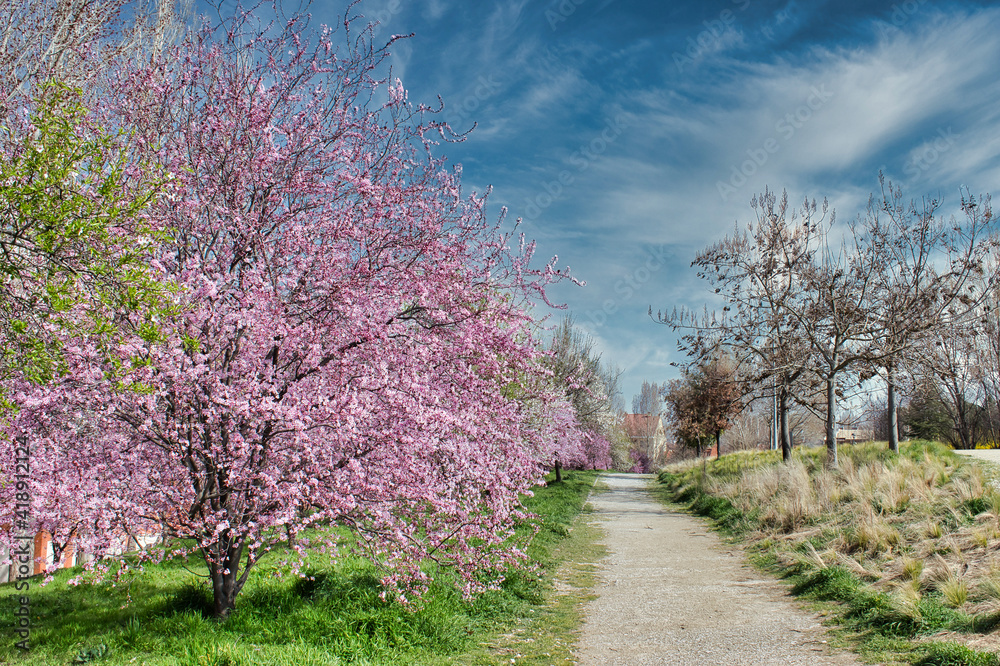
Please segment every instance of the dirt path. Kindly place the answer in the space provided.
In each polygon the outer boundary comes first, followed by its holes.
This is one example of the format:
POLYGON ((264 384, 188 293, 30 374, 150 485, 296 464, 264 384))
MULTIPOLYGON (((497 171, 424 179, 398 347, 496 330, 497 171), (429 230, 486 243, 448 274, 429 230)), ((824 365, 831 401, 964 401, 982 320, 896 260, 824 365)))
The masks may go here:
POLYGON ((590 498, 606 536, 604 540, 611 554, 602 563, 596 601, 589 602, 578 654, 582 666, 686 665, 858 665, 853 654, 831 655, 819 619, 797 608, 780 583, 761 576, 748 565, 739 549, 722 543, 699 519, 665 510, 646 490, 652 476, 605 474, 599 478, 611 488, 590 498))

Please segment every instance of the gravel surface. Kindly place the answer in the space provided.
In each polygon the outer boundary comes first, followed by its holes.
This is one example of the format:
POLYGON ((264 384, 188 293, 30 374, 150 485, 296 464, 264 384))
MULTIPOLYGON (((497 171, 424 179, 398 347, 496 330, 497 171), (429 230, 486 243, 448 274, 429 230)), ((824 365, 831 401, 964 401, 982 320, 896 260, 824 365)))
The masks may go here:
POLYGON ((700 519, 667 510, 646 491, 652 475, 611 474, 599 477, 611 490, 594 493, 590 499, 602 528, 610 554, 601 564, 598 598, 587 604, 585 624, 578 651, 579 663, 587 666, 686 665, 859 665, 853 654, 831 654, 819 619, 797 607, 784 586, 753 571, 738 546, 724 544, 700 519))
POLYGON ((1000 449, 992 449, 988 450, 984 449, 979 449, 975 450, 955 450, 954 452, 958 454, 976 458, 1000 464, 1000 449))

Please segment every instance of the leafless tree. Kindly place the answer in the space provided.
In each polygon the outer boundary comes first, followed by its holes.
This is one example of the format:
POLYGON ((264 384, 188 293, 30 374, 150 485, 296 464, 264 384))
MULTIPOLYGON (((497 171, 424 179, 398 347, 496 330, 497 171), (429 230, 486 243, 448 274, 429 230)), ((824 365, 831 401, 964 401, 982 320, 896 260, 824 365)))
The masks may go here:
POLYGON ((661 387, 657 384, 644 380, 641 386, 639 393, 633 396, 632 405, 633 413, 655 416, 659 416, 662 412, 661 387))
POLYGON ((986 426, 985 393, 980 370, 976 364, 976 331, 970 322, 963 325, 956 324, 938 329, 928 336, 918 360, 917 370, 934 380, 928 384, 937 391, 937 402, 943 409, 951 426, 948 438, 953 446, 962 449, 971 449, 982 440, 986 426))
POLYGON ((663 426, 664 406, 661 395, 663 387, 657 383, 644 380, 640 388, 640 392, 632 397, 632 414, 626 418, 626 428, 635 445, 640 449, 638 453, 652 465, 662 462, 666 452, 663 448, 666 444, 666 439, 662 430, 663 426))
POLYGON ((875 284, 869 295, 870 303, 865 307, 876 328, 868 352, 872 373, 883 377, 887 387, 886 413, 888 418, 887 431, 890 449, 897 452, 899 439, 897 391, 901 372, 918 357, 920 340, 940 341, 934 332, 953 329, 981 312, 984 299, 996 289, 997 269, 990 269, 988 258, 996 246, 988 235, 994 223, 988 196, 978 199, 965 192, 960 204, 966 220, 945 219, 937 214, 941 203, 936 199, 924 199, 919 202, 905 200, 901 190, 886 183, 880 173, 880 196, 870 198, 865 220, 855 228, 859 250, 872 258, 868 268, 874 272, 875 284))
POLYGON ((810 353, 805 329, 808 325, 803 316, 803 287, 800 275, 804 266, 813 263, 821 232, 830 212, 826 202, 821 207, 807 199, 799 209, 790 209, 786 192, 779 199, 772 191, 766 190, 750 201, 756 219, 743 230, 736 229, 734 233, 698 254, 692 263, 698 270, 698 276, 708 281, 724 302, 721 314, 674 310, 670 314, 658 313, 657 320, 682 333, 679 345, 695 365, 705 362, 723 350, 739 361, 735 370, 759 396, 771 396, 777 403, 783 460, 791 457, 791 437, 788 416, 800 384, 809 369, 810 353))
POLYGON ((724 437, 727 447, 731 450, 757 450, 770 448, 771 442, 773 422, 771 411, 772 407, 770 398, 759 398, 732 419, 732 422, 724 437))
POLYGON ((562 390, 573 407, 577 422, 584 428, 601 435, 613 443, 621 441, 621 419, 619 415, 623 402, 620 386, 621 371, 613 366, 603 363, 594 339, 576 326, 571 317, 566 316, 553 332, 549 343, 547 362, 553 374, 553 383, 562 390))
POLYGON ((800 297, 790 308, 791 316, 797 320, 811 350, 809 370, 822 386, 824 396, 827 457, 826 464, 834 469, 838 464, 836 433, 839 383, 845 373, 849 373, 871 357, 872 341, 880 332, 869 311, 872 295, 877 289, 880 257, 871 253, 865 244, 866 240, 854 224, 849 224, 850 233, 838 244, 831 236, 832 225, 818 234, 817 252, 813 253, 812 260, 799 266, 800 297))
POLYGON ((135 58, 143 53, 158 52, 178 39, 192 17, 192 0, 4 0, 4 11, 0 13, 0 105, 5 106, 15 94, 31 94, 31 88, 44 81, 56 79, 65 84, 86 90, 107 65, 120 58, 135 58))

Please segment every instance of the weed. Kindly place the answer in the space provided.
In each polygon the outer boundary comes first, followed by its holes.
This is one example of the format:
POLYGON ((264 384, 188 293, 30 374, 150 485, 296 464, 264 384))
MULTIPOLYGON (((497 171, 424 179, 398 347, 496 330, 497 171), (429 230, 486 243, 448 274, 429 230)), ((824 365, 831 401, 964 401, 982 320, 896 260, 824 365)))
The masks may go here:
POLYGON ((982 496, 978 496, 974 497, 971 497, 962 501, 961 508, 969 517, 974 517, 986 512, 991 508, 989 500, 982 496))
POLYGON ((980 587, 983 593, 989 598, 997 600, 1000 600, 1000 580, 995 576, 991 575, 980 582, 980 587))
POLYGON ((141 623, 136 616, 131 616, 127 621, 121 631, 119 639, 121 647, 128 649, 134 649, 139 647, 143 640, 144 636, 141 623))
POLYGON ((188 612, 198 613, 207 618, 211 615, 213 607, 212 594, 208 584, 195 578, 187 578, 173 594, 168 606, 170 610, 181 613, 188 612))
POLYGON ((82 649, 77 652, 70 663, 77 664, 82 664, 89 663, 96 660, 104 658, 109 653, 108 646, 102 643, 95 646, 82 649))
POLYGON ((924 567, 924 563, 922 559, 908 557, 904 555, 902 559, 902 570, 904 575, 911 581, 919 581, 921 575, 924 567))
POLYGON ((897 586, 892 595, 892 600, 896 610, 907 617, 916 624, 922 622, 922 615, 920 605, 923 598, 918 580, 909 580, 897 586))
POLYGON ((817 571, 813 574, 804 578, 792 587, 792 594, 823 601, 840 601, 852 597, 862 584, 857 577, 847 570, 839 566, 832 566, 817 571))

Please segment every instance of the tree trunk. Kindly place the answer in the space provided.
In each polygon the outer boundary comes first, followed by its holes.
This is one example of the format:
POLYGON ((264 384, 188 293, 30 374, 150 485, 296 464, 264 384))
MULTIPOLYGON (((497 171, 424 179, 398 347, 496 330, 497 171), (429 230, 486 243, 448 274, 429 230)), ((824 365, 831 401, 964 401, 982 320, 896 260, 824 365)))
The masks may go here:
POLYGON ((889 436, 889 449, 894 452, 899 452, 898 423, 896 396, 895 372, 891 366, 887 373, 887 409, 889 436))
POLYGON ((952 396, 959 396, 955 399, 956 405, 956 417, 955 422, 958 439, 958 449, 969 449, 968 443, 970 439, 969 433, 967 413, 964 398, 958 390, 952 392, 952 396))
POLYGON ((831 376, 827 381, 826 391, 827 407, 826 432, 826 439, 827 457, 826 466, 831 469, 836 469, 838 466, 837 445, 836 440, 836 407, 835 376, 831 376))
POLYGON ((787 389, 783 387, 780 392, 779 399, 780 442, 782 453, 782 461, 789 462, 791 458, 792 445, 788 419, 788 407, 787 403, 788 399, 787 389))
POLYGON ((775 389, 775 385, 772 378, 772 402, 771 437, 770 446, 771 450, 782 450, 779 421, 778 400, 778 393, 775 389))
POLYGON ((554 465, 554 469, 556 477, 554 482, 558 483, 562 482, 561 466, 560 461, 556 458, 554 465))
POLYGON ((232 575, 212 575, 213 583, 213 618, 219 620, 226 620, 235 606, 235 596, 231 582, 232 575))
POLYGON ((217 620, 226 620, 235 606, 235 600, 244 585, 252 563, 248 560, 241 576, 240 565, 245 544, 235 543, 225 536, 220 536, 213 549, 217 553, 221 553, 221 557, 211 557, 208 549, 203 548, 202 552, 206 559, 213 590, 213 618, 217 620))
POLYGON ((717 460, 721 458, 721 444, 720 440, 721 436, 721 432, 717 432, 715 436, 716 447, 717 449, 717 454, 716 458, 717 460))

